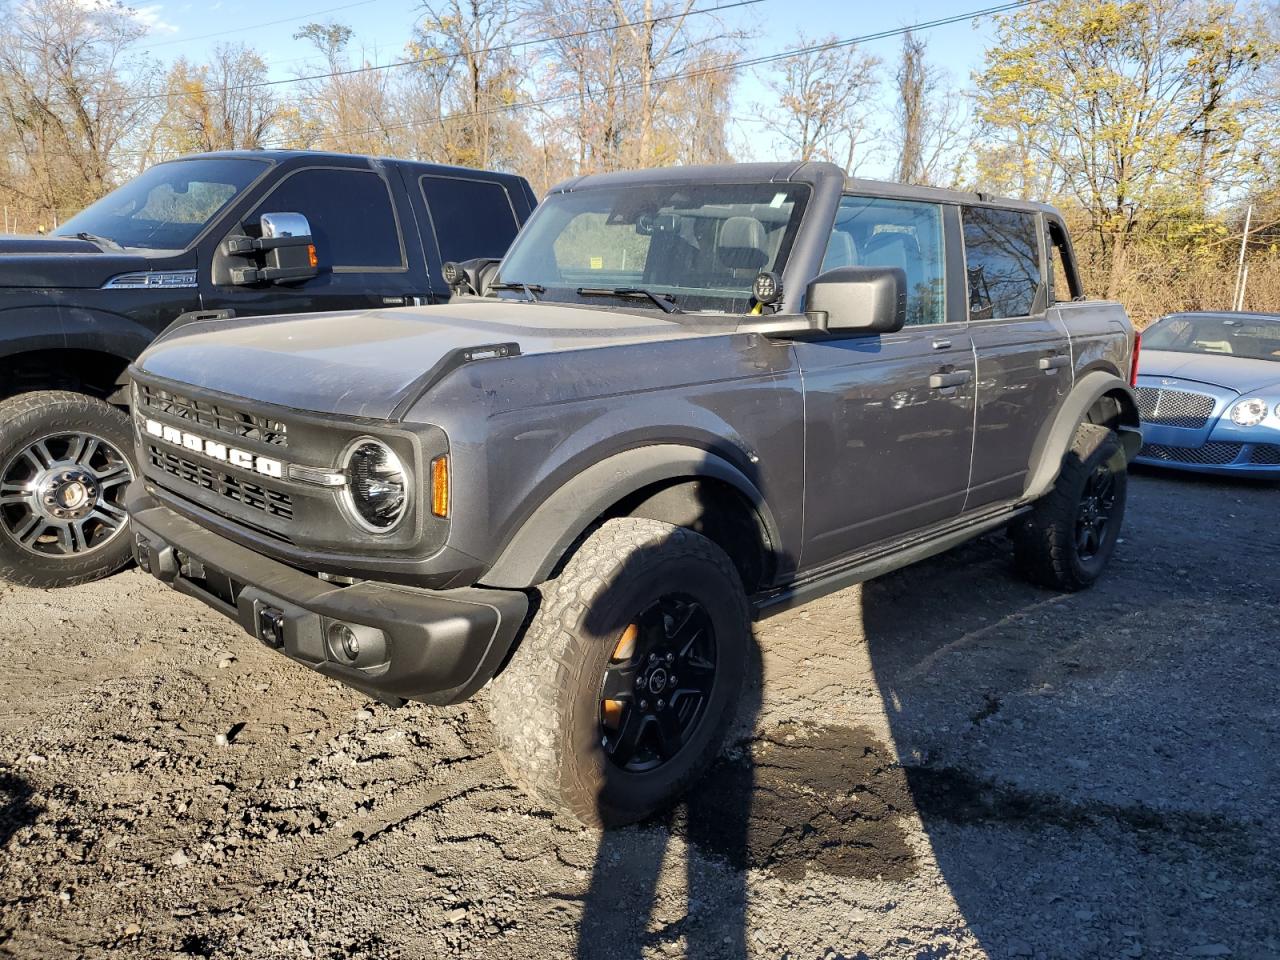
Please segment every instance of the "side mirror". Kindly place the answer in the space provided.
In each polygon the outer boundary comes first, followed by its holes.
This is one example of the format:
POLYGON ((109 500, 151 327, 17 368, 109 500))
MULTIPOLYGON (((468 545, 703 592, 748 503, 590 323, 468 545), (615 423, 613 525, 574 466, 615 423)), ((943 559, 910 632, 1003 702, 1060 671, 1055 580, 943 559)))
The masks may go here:
POLYGON ((826 321, 822 324, 828 332, 869 333, 889 333, 901 330, 905 324, 907 285, 905 272, 899 267, 839 267, 819 275, 810 282, 806 295, 806 314, 826 321))
POLYGON ((232 268, 230 272, 232 284, 249 285, 259 283, 287 283, 310 279, 319 273, 319 260, 307 217, 298 213, 267 213, 260 217, 261 238, 239 236, 228 238, 223 245, 226 255, 253 258, 257 265, 232 268))
POLYGON ((502 260, 491 258, 477 258, 463 262, 447 261, 442 264, 442 277, 451 289, 451 295, 466 295, 483 296, 487 294, 489 285, 494 279, 502 260))

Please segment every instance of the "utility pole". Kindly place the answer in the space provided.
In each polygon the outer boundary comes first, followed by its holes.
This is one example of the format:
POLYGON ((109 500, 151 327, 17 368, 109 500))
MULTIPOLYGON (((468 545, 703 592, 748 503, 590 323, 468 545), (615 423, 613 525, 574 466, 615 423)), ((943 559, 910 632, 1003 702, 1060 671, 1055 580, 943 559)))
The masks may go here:
POLYGON ((1237 274, 1235 291, 1231 308, 1236 311, 1241 311, 1243 307, 1244 287, 1247 280, 1247 273, 1245 267, 1245 258, 1253 208, 1251 203, 1247 209, 1243 235, 1242 235, 1237 274))

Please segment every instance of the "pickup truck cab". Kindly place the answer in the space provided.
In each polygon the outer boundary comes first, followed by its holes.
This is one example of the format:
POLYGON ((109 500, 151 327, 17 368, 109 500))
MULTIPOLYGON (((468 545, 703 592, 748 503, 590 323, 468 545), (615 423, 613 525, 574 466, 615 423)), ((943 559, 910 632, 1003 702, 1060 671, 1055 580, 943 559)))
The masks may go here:
POLYGON ((1021 572, 1052 589, 1081 590, 1100 576, 1115 546, 1124 511, 1127 461, 1141 443, 1131 381, 1134 332, 1118 304, 1084 301, 1065 225, 1050 206, 851 179, 828 163, 792 163, 656 170, 581 177, 552 191, 497 268, 483 261, 449 266, 460 293, 448 306, 247 321, 180 329, 149 348, 133 368, 140 477, 128 490, 138 563, 158 578, 237 619, 251 635, 307 667, 387 701, 457 702, 484 688, 508 773, 537 798, 590 824, 633 821, 671 801, 712 761, 731 719, 749 659, 752 620, 910 563, 997 527, 1010 528, 1021 572))
POLYGON ((187 322, 271 314, 375 308, 439 302, 451 293, 440 272, 444 261, 502 255, 536 203, 527 181, 515 176, 396 160, 299 151, 252 151, 198 155, 156 165, 66 222, 53 236, 0 238, 0 577, 44 587, 74 584, 111 573, 130 557, 122 498, 124 486, 137 472, 126 414, 125 368, 162 330, 187 322))

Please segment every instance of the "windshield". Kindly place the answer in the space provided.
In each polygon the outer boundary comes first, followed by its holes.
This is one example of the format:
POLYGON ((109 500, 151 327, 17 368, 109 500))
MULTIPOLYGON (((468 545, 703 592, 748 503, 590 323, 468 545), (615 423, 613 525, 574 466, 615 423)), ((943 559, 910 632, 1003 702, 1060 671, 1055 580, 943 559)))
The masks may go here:
POLYGON ((618 299, 633 308, 660 309, 650 298, 633 296, 637 289, 670 299, 680 310, 743 313, 749 309, 753 281, 760 271, 782 272, 803 215, 810 188, 802 184, 684 184, 595 187, 548 197, 519 235, 501 268, 501 282, 530 285, 544 290, 543 299, 576 301, 608 291, 633 291, 632 296, 618 299))
POLYGON ((1274 319, 1240 316, 1178 315, 1165 318, 1143 331, 1142 342, 1143 349, 1203 354, 1218 354, 1265 360, 1280 361, 1280 318, 1274 319))
POLYGON ((57 235, 74 237, 82 233, 110 241, 122 247, 149 250, 182 250, 189 246, 222 209, 266 170, 267 162, 250 159, 221 157, 177 161, 154 166, 67 221, 56 231, 57 235))

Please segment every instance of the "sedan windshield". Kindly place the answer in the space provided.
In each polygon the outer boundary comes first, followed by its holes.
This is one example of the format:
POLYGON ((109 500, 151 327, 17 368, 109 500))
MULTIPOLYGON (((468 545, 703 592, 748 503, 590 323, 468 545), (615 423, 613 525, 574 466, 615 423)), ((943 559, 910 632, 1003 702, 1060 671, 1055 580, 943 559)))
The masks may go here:
POLYGON ((1174 315, 1162 320, 1143 331, 1142 342, 1143 349, 1203 354, 1217 354, 1264 360, 1280 361, 1280 318, 1272 319, 1261 317, 1217 315, 1174 315))
POLYGON ((265 161, 241 158, 217 157, 177 161, 154 166, 67 221, 56 231, 57 235, 71 237, 81 236, 101 245, 146 250, 176 251, 187 248, 227 204, 268 169, 265 161))
POLYGON ((810 191, 804 184, 680 184, 600 187, 552 195, 541 206, 517 238, 501 269, 501 282, 544 289, 542 298, 673 312, 745 313, 750 307, 752 283, 761 271, 781 272, 792 247, 810 191))

